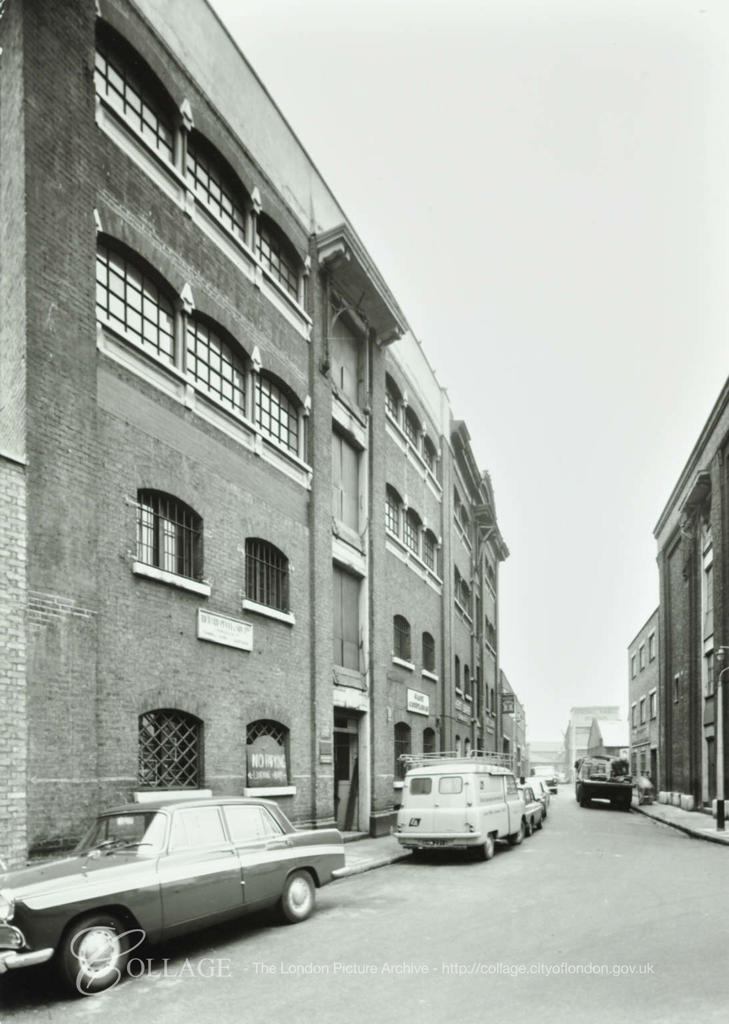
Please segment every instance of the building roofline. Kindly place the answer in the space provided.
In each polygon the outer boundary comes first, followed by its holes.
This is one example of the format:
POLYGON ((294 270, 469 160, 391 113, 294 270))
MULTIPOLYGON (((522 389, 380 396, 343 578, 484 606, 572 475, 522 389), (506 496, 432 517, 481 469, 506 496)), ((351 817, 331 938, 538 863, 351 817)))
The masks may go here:
POLYGON ((654 617, 658 616, 660 609, 660 605, 655 608, 655 609, 648 617, 643 624, 639 629, 628 645, 628 649, 629 649, 649 624, 654 617))

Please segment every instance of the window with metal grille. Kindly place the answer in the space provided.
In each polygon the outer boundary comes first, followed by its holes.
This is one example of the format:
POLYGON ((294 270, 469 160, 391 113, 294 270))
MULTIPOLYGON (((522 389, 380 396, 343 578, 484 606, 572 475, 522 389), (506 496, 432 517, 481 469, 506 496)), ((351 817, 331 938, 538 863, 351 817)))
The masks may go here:
POLYGON ((423 730, 423 754, 436 753, 436 737, 435 730, 429 727, 428 727, 423 730))
POLYGON ((202 579, 202 521, 199 515, 183 503, 173 497, 156 491, 140 490, 137 496, 137 560, 145 564, 178 575, 197 580, 202 579))
POLYGON ((155 281, 129 258, 100 242, 97 248, 96 271, 96 306, 98 319, 144 349, 150 351, 158 358, 170 364, 175 363, 174 309, 171 301, 158 286, 155 281))
POLYGON ((423 458, 429 471, 434 475, 436 474, 437 452, 431 440, 426 435, 423 440, 423 450, 422 452, 423 458))
POLYGON ((391 378, 387 375, 386 379, 385 402, 386 411, 395 421, 399 421, 399 409, 401 398, 399 390, 391 378))
POLYGON ((420 430, 420 424, 417 416, 411 408, 407 408, 405 413, 404 424, 404 431, 408 440, 416 450, 419 450, 420 430))
POLYGON ((281 235, 264 218, 259 218, 257 234, 257 254, 264 267, 285 290, 292 298, 298 301, 299 291, 299 271, 296 259, 289 244, 285 242, 281 235))
POLYGON ((299 421, 298 408, 294 401, 286 395, 282 389, 269 378, 262 374, 258 374, 256 393, 256 422, 264 434, 296 455, 299 455, 299 421))
POLYGON ((245 415, 245 392, 246 370, 243 358, 234 348, 206 323, 196 318, 188 317, 186 327, 187 340, 186 369, 188 375, 196 384, 207 392, 219 402, 241 416, 245 415))
POLYGON ((393 620, 393 650, 394 656, 406 661, 411 661, 411 631, 409 622, 402 616, 396 615, 393 620))
POLYGON ((411 754, 411 727, 405 723, 401 722, 395 725, 394 730, 394 769, 395 780, 403 780, 406 772, 406 765, 400 759, 401 754, 411 754))
POLYGON ((420 520, 417 514, 411 509, 406 512, 404 523, 404 539, 405 543, 410 550, 417 555, 419 551, 420 520))
POLYGON ((461 687, 461 677, 460 658, 456 655, 454 658, 454 684, 455 688, 460 689, 461 687))
POLYGON ((273 545, 263 540, 248 538, 246 542, 246 597, 252 601, 283 612, 289 612, 289 575, 288 560, 284 554, 273 545))
POLYGON ((427 567, 435 573, 437 570, 437 540, 434 534, 430 530, 425 530, 423 534, 422 553, 423 560, 427 567))
POLYGON ((246 223, 245 200, 242 187, 238 185, 232 172, 227 169, 224 162, 206 142, 194 133, 188 139, 186 165, 186 175, 195 195, 222 225, 236 238, 241 242, 246 244, 246 223))
POLYGON ((141 786, 153 788, 198 788, 202 783, 202 722, 193 715, 175 709, 161 709, 148 712, 139 717, 139 782, 141 786))
POLYGON ((388 486, 386 490, 386 528, 399 537, 400 533, 400 511, 401 499, 394 489, 388 486))
POLYGON ((463 690, 466 697, 471 697, 471 681, 470 670, 468 665, 464 665, 463 670, 463 690))
POLYGON ((98 38, 95 59, 95 90, 138 136, 159 156, 170 164, 174 164, 174 122, 170 112, 165 109, 165 104, 160 98, 161 87, 157 87, 154 76, 133 51, 125 45, 118 48, 110 38, 98 38))
POLYGON ((423 669, 431 672, 435 672, 435 642, 433 636, 427 632, 422 633, 422 657, 423 669))
POLYGON ((289 730, 278 721, 262 719, 248 724, 246 733, 247 755, 247 784, 251 786, 270 785, 287 785, 289 781, 289 755, 288 750, 289 730))

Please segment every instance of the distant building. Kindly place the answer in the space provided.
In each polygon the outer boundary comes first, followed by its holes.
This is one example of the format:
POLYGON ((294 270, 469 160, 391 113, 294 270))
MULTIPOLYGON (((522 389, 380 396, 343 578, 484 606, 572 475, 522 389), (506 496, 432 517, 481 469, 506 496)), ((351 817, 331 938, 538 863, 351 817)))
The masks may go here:
POLYGON ((565 748, 566 760, 565 769, 568 777, 574 778, 574 765, 577 760, 587 754, 593 720, 597 718, 602 721, 620 721, 620 709, 616 706, 577 706, 570 709, 570 716, 565 735, 565 748))
POLYGON ((549 767, 557 771, 563 771, 565 762, 565 750, 563 741, 534 741, 528 744, 530 771, 540 767, 549 767))
POLYGON ((627 724, 622 721, 602 720, 594 718, 591 725, 588 740, 587 753, 589 757, 598 755, 627 758, 629 753, 629 738, 627 724))
POLYGON ((659 666, 659 610, 656 609, 628 647, 629 695, 630 762, 632 775, 648 776, 656 786, 658 780, 659 715, 658 708, 659 666))
POLYGON ((527 776, 529 769, 528 751, 526 741, 526 720, 524 707, 519 700, 505 673, 500 669, 500 685, 502 704, 502 751, 511 755, 514 771, 517 776, 527 776))

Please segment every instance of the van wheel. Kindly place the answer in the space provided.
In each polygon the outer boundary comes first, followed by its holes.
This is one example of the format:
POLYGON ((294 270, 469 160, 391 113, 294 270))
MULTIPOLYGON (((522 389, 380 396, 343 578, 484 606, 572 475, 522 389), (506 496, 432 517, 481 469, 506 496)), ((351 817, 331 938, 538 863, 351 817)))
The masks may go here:
POLYGON ((523 842, 525 835, 525 822, 522 818, 518 832, 515 833, 508 836, 508 841, 511 846, 519 845, 523 842))
POLYGON ((492 835, 487 835, 485 842, 481 845, 475 848, 476 859, 483 861, 487 861, 493 858, 495 853, 495 843, 492 835))
POLYGON ((526 824, 525 829, 525 833, 526 837, 532 837, 534 830, 534 823, 532 818, 526 824))

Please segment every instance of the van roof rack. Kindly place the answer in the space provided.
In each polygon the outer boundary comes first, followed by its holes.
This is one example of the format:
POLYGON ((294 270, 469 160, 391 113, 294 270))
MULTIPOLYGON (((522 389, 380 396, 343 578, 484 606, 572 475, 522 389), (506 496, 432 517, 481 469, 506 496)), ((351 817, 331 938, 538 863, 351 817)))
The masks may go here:
POLYGON ((473 749, 465 754, 454 751, 442 751, 435 753, 407 754, 401 754, 398 759, 405 765, 406 769, 431 765, 435 766, 445 761, 456 761, 462 763, 475 763, 497 766, 507 769, 512 769, 512 758, 510 754, 496 752, 477 749, 473 749))

